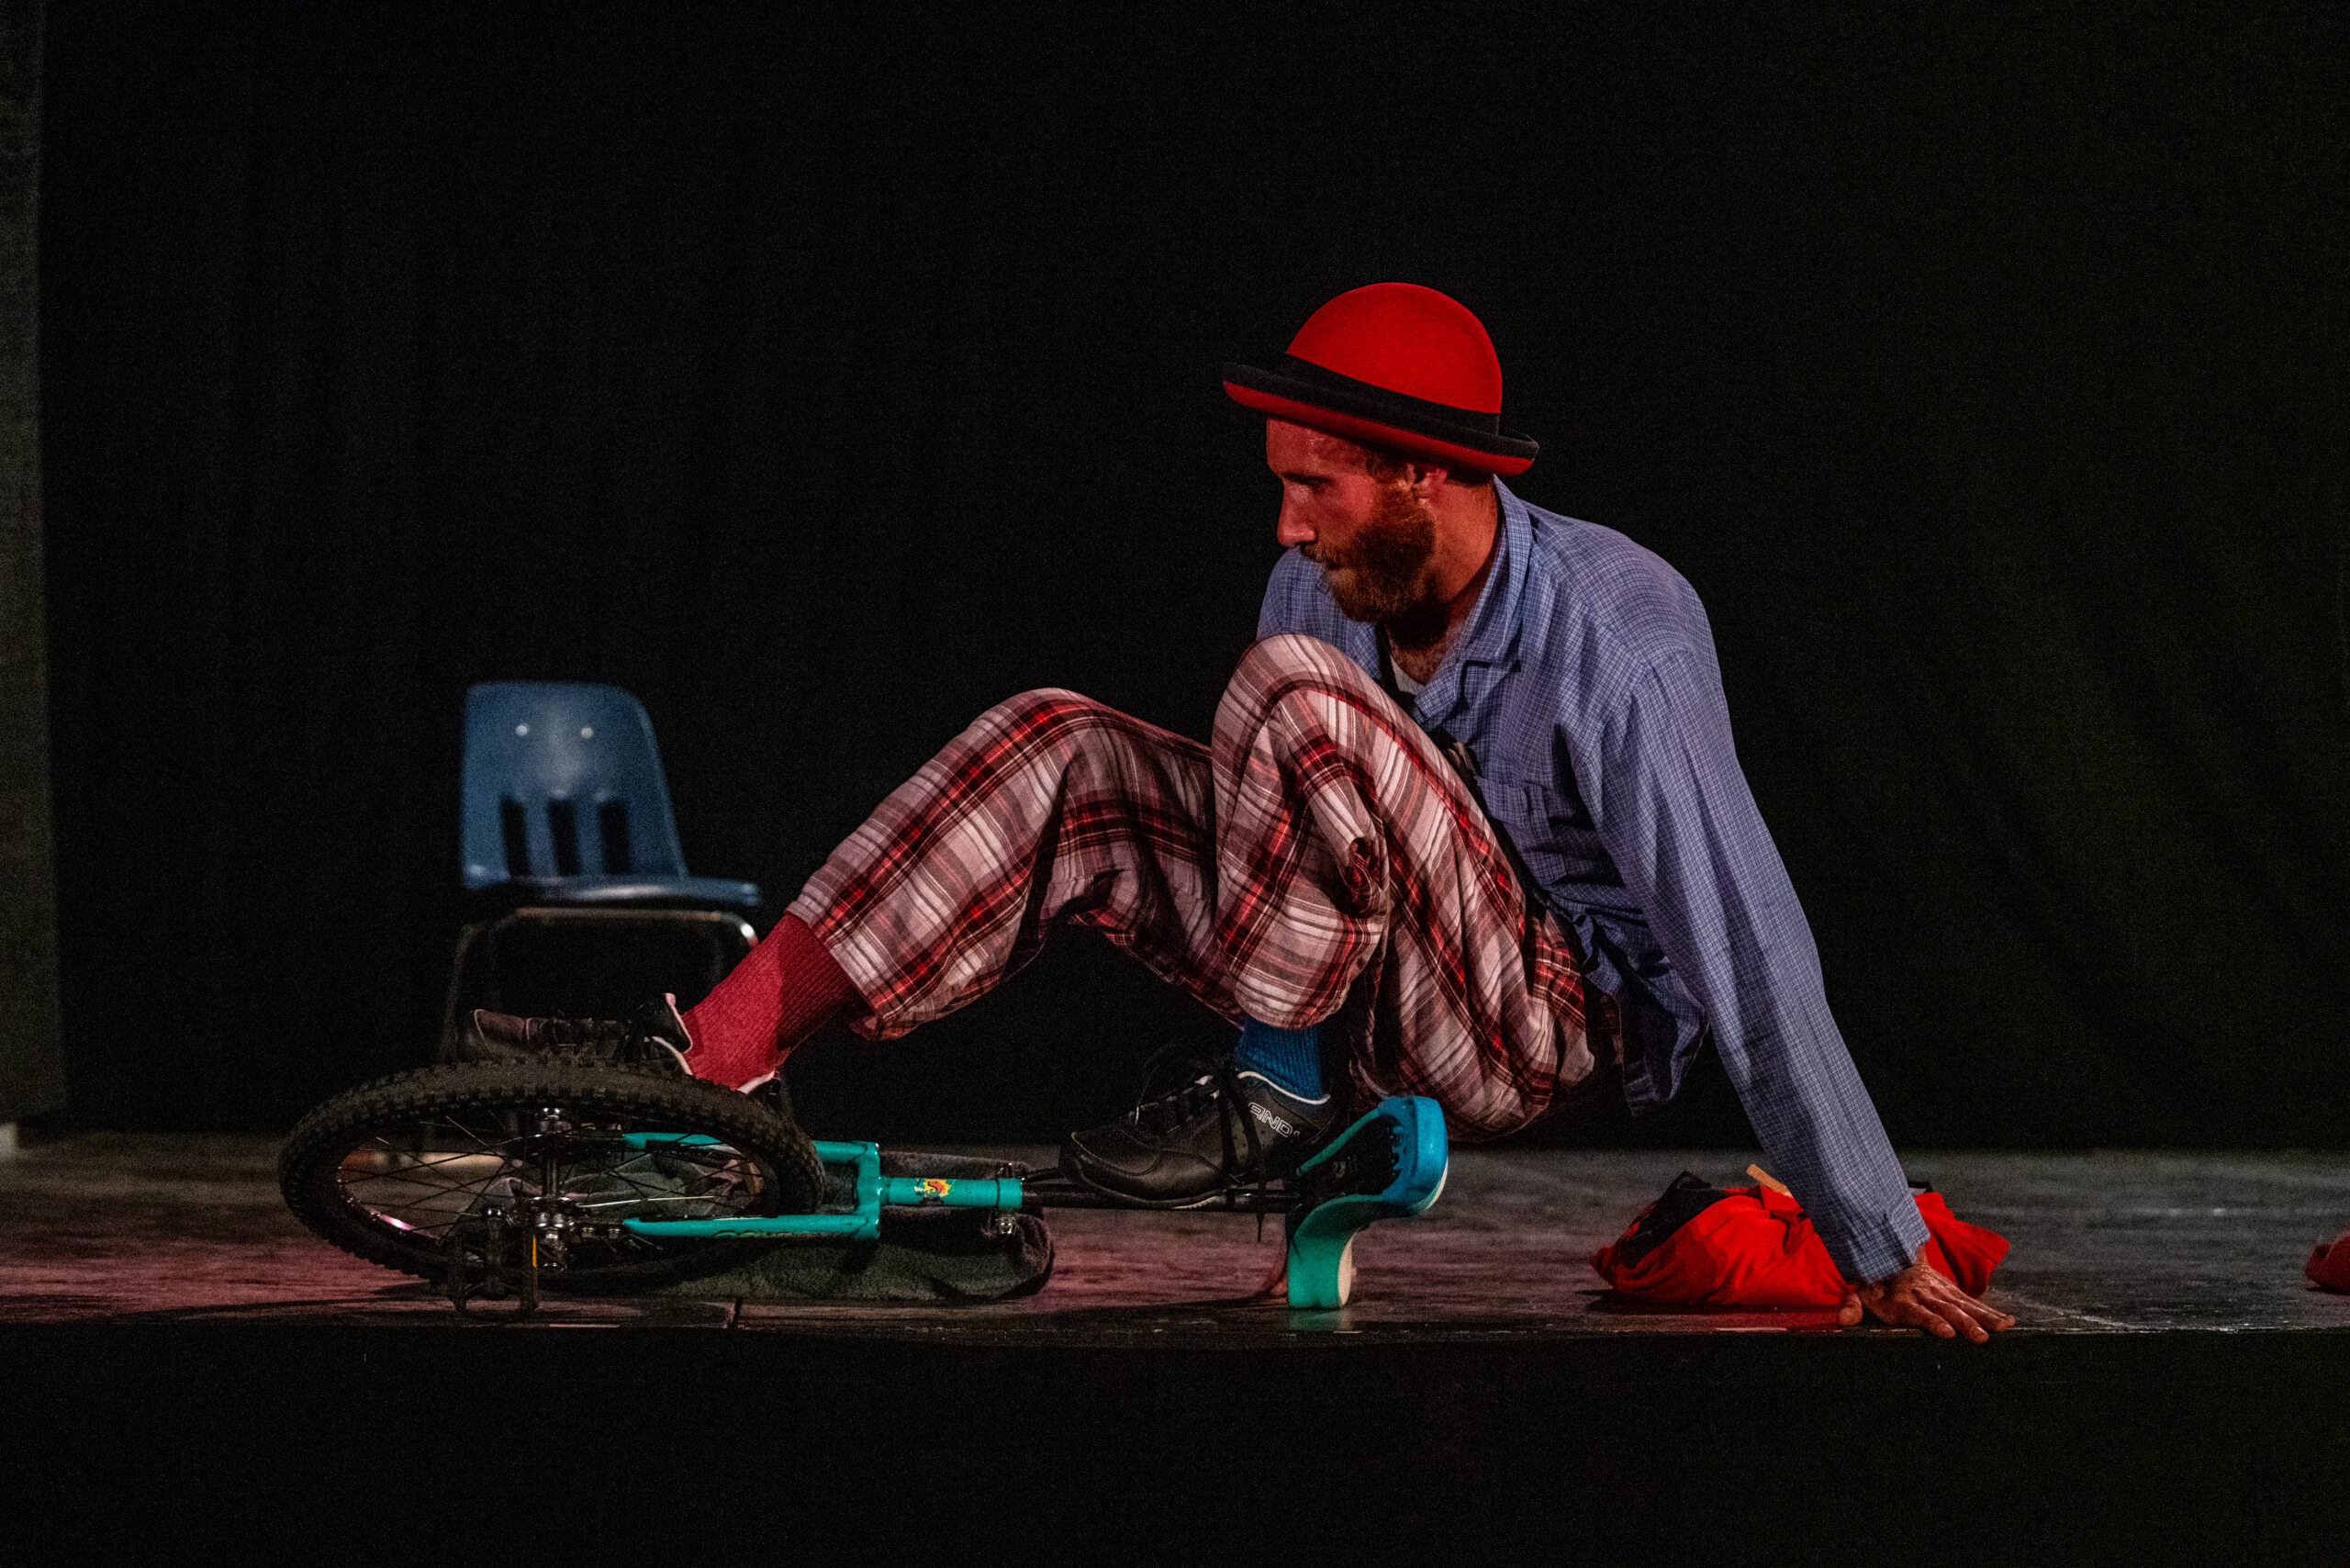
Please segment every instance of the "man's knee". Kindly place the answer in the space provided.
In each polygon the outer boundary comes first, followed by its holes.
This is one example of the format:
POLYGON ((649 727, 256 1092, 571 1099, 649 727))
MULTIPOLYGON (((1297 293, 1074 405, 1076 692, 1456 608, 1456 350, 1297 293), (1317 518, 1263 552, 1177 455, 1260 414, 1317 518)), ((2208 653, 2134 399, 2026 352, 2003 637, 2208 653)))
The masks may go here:
POLYGON ((1018 736, 1024 742, 1082 738, 1086 734, 1102 729, 1113 717, 1113 711, 1099 701, 1067 689, 1047 688, 1024 691, 990 708, 976 726, 1001 736, 1018 736))
POLYGON ((1283 633, 1256 643, 1245 653, 1219 706, 1216 725, 1217 745, 1246 744, 1279 711, 1300 701, 1311 702, 1316 696, 1339 698, 1344 704, 1376 711, 1390 701, 1375 682, 1337 646, 1301 633, 1283 633))
POLYGON ((1355 663, 1333 644, 1302 633, 1281 633, 1257 642, 1244 654, 1231 684, 1237 689, 1273 687, 1304 676, 1322 680, 1358 681, 1369 679, 1355 663))

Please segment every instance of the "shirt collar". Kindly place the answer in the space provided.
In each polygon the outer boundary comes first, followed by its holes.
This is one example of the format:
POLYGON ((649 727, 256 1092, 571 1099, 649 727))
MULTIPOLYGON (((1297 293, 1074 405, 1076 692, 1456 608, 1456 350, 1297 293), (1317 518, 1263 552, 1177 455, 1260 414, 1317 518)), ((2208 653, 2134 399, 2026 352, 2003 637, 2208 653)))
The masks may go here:
POLYGON ((1472 689, 1466 695, 1472 702, 1483 696, 1483 675, 1471 678, 1470 672, 1490 666, 1505 666, 1515 661, 1521 619, 1521 599, 1532 544, 1530 518, 1525 504, 1495 477, 1493 482, 1501 506, 1492 566, 1473 611, 1429 681, 1424 686, 1414 705, 1419 718, 1439 723, 1462 701, 1464 682, 1472 689))

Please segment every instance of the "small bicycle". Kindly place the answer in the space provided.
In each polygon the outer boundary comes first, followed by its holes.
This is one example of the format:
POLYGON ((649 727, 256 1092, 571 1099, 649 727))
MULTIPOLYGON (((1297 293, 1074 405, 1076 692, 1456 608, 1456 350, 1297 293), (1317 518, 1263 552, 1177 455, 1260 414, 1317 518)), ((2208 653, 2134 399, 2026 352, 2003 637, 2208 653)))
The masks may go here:
MULTIPOLYGON (((782 1098, 762 1099, 698 1081, 606 1067, 457 1063, 406 1072, 341 1092, 302 1118, 281 1154, 280 1184, 291 1210, 321 1238, 367 1260, 441 1282, 461 1313, 476 1300, 513 1300, 513 1317, 534 1312, 543 1288, 586 1295, 640 1292, 730 1269, 796 1238, 878 1239, 885 1209, 984 1209, 996 1234, 1012 1235, 1020 1215, 1059 1207, 1142 1210, 1050 1172, 976 1179, 886 1174, 884 1152, 873 1142, 814 1142, 794 1123, 782 1098)), ((1224 1191, 1191 1207, 1284 1216, 1289 1306, 1332 1309, 1348 1302, 1354 1285, 1353 1238, 1369 1223, 1423 1214, 1441 1193, 1449 1161, 1441 1112, 1425 1097, 1392 1097, 1382 1101, 1282 1182, 1224 1191)))

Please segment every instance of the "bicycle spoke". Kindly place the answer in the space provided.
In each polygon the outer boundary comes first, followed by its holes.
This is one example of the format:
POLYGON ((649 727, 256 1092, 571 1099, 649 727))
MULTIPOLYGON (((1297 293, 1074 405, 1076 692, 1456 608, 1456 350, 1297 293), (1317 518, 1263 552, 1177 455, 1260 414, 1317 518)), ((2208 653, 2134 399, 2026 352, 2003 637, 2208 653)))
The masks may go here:
POLYGON ((588 1223, 568 1238, 570 1268, 584 1271, 658 1265, 665 1255, 691 1249, 697 1243, 633 1235, 612 1222, 630 1215, 722 1219, 755 1210, 767 1183, 755 1159, 725 1143, 681 1141, 699 1135, 689 1126, 646 1125, 622 1116, 599 1123, 591 1111, 575 1117, 543 1101, 519 1101, 507 1104, 483 1103, 376 1130, 341 1154, 332 1173, 336 1188, 353 1214, 383 1233, 398 1232, 407 1247, 442 1251, 453 1226, 494 1205, 510 1215, 505 1256, 510 1267, 526 1254, 531 1234, 528 1205, 544 1196, 588 1223), (553 1131, 549 1117, 563 1116, 561 1131, 553 1131))

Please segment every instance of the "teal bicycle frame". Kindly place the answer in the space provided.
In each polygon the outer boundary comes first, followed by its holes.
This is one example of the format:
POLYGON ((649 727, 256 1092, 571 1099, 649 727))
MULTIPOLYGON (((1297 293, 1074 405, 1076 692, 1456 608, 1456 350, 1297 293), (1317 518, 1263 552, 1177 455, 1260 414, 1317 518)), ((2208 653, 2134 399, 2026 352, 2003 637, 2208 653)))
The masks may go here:
MULTIPOLYGON (((1441 1112, 1428 1098, 1398 1096, 1383 1100, 1300 1167, 1286 1193, 1257 1212, 1279 1207, 1286 1216, 1288 1301, 1293 1310, 1332 1309, 1347 1304, 1354 1282, 1353 1240, 1361 1229, 1377 1220, 1415 1216, 1431 1206, 1442 1192, 1449 1160, 1441 1112), (1311 1202, 1316 1173, 1335 1165, 1367 1131, 1393 1137, 1395 1174, 1378 1192, 1342 1192, 1311 1202)), ((985 1208, 1008 1215, 1024 1210, 1060 1206, 1124 1207, 1092 1193, 1007 1178, 973 1180, 888 1176, 881 1171, 881 1148, 875 1143, 818 1141, 813 1147, 822 1163, 849 1171, 854 1206, 845 1211, 706 1220, 625 1220, 626 1230, 647 1238, 815 1238, 878 1241, 884 1208, 985 1208)), ((629 1134, 631 1147, 717 1142, 699 1135, 629 1134)))

